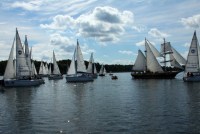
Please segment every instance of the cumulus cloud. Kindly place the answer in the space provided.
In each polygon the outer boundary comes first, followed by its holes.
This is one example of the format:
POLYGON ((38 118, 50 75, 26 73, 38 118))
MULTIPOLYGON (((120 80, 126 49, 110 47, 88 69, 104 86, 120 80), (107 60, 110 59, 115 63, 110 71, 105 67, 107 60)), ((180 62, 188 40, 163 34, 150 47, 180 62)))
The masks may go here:
POLYGON ((75 21, 71 16, 65 15, 57 15, 53 18, 53 22, 50 24, 40 24, 40 27, 43 28, 49 29, 60 30, 66 30, 68 28, 74 28, 75 22, 75 21))
POLYGON ((86 14, 82 14, 82 15, 75 19, 70 16, 66 15, 58 15, 53 18, 53 22, 49 24, 43 24, 39 25, 43 28, 50 29, 57 29, 64 30, 73 29, 75 33, 84 37, 91 37, 96 39, 101 42, 106 42, 110 41, 112 42, 116 42, 119 40, 120 36, 124 34, 126 28, 130 27, 134 20, 133 13, 129 11, 119 11, 118 9, 106 6, 107 7, 97 7, 91 12, 86 14))
POLYGON ((132 65, 134 63, 130 60, 118 59, 117 60, 113 60, 111 64, 117 64, 128 65, 132 65))
POLYGON ((149 29, 151 30, 147 33, 153 37, 158 38, 165 38, 169 36, 169 34, 165 33, 164 33, 160 31, 156 28, 151 28, 153 29, 149 29))
POLYGON ((31 11, 36 11, 40 9, 38 8, 42 5, 42 1, 40 0, 35 1, 35 0, 34 1, 26 2, 21 2, 17 1, 12 4, 11 6, 15 8, 20 8, 31 11))
POLYGON ((191 17, 185 18, 181 18, 181 23, 188 28, 199 28, 200 24, 200 14, 196 15, 195 15, 191 17))
POLYGON ((123 51, 121 50, 117 51, 122 54, 132 55, 134 53, 132 51, 128 51, 124 50, 123 51))

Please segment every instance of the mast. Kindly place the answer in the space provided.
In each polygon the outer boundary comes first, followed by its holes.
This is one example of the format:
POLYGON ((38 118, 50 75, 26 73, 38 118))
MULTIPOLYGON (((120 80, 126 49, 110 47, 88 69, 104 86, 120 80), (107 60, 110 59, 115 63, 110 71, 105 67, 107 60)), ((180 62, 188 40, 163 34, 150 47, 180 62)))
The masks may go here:
MULTIPOLYGON (((145 46, 145 52, 144 50, 146 57, 147 60, 147 52, 146 45, 145 46)), ((147 73, 147 61, 146 59, 146 65, 145 70, 147 73)), ((145 44, 147 43, 146 36, 145 38, 145 44)))
POLYGON ((165 37, 164 39, 164 45, 163 43, 164 47, 164 55, 163 53, 164 59, 164 71, 166 71, 166 59, 165 46, 165 37))

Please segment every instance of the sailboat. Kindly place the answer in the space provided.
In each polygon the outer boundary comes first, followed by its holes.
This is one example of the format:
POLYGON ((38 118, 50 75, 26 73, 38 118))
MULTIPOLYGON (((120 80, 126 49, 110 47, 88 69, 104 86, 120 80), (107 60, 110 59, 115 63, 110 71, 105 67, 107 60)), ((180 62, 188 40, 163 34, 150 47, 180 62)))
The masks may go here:
POLYGON ((188 54, 187 59, 187 61, 185 67, 184 75, 183 80, 186 82, 200 81, 200 49, 198 40, 196 35, 196 31, 195 31, 192 39, 188 54))
POLYGON ((41 81, 41 79, 38 79, 31 76, 31 71, 26 60, 26 58, 27 58, 23 49, 22 45, 18 32, 17 28, 16 30, 16 35, 13 42, 9 57, 6 67, 3 79, 4 85, 4 86, 9 87, 29 86, 36 86, 42 84, 41 81), (16 58, 14 61, 14 49, 16 49, 16 58))
POLYGON ((91 75, 93 78, 97 78, 98 77, 97 73, 96 68, 93 57, 93 53, 91 53, 91 55, 88 66, 87 70, 87 74, 88 72, 90 76, 91 75))
MULTIPOLYGON (((63 79, 63 77, 61 73, 60 74, 60 70, 57 63, 54 51, 53 52, 53 72, 51 75, 50 73, 48 79, 51 80, 59 79, 63 79)), ((50 65, 50 69, 49 69, 51 72, 51 63, 50 65)))
POLYGON ((106 70, 103 64, 102 64, 99 72, 99 76, 105 76, 106 72, 106 70))
POLYGON ((48 67, 46 62, 46 64, 45 66, 42 60, 40 65, 39 72, 39 76, 43 77, 47 77, 48 75, 48 67))
POLYGON ((78 39, 77 41, 77 45, 74 52, 71 62, 71 63, 66 76, 66 81, 69 82, 84 82, 93 81, 93 80, 92 76, 87 73, 83 57, 79 44, 78 39))
POLYGON ((163 48, 163 50, 160 54, 157 50, 150 42, 145 39, 146 57, 145 56, 140 49, 138 52, 138 55, 136 59, 135 63, 132 70, 134 71, 131 74, 133 78, 138 79, 172 79, 180 72, 181 72, 182 67, 180 64, 179 66, 181 69, 178 69, 177 67, 179 63, 176 60, 172 54, 171 49, 169 46, 168 52, 165 45, 171 43, 166 43, 164 39, 163 48), (164 67, 161 66, 158 61, 156 57, 158 57, 161 56, 165 59, 164 60, 162 63, 164 63, 164 67), (174 63, 174 68, 167 68, 166 65, 167 62, 174 63), (170 54, 169 58, 172 58, 168 60, 167 61, 166 57, 167 54, 170 54), (176 67, 175 65, 176 63, 176 67))

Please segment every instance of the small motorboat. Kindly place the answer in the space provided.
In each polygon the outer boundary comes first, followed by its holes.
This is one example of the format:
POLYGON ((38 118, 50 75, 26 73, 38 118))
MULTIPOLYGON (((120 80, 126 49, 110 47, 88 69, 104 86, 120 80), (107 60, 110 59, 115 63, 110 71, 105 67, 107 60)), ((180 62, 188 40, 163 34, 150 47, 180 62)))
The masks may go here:
POLYGON ((119 78, 115 75, 114 75, 110 78, 113 80, 115 80, 119 78))

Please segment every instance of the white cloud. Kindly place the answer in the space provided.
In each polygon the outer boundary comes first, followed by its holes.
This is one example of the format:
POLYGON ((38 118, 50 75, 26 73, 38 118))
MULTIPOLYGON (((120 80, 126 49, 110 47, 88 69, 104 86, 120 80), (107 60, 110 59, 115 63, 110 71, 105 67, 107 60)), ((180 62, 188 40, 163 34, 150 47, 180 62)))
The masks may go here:
POLYGON ((181 18, 181 23, 188 28, 199 28, 200 24, 200 14, 196 14, 198 15, 195 15, 191 17, 185 18, 181 18))
POLYGON ((117 51, 122 54, 133 55, 133 52, 132 51, 128 51, 124 50, 123 51, 121 50, 117 51))
POLYGON ((164 33, 160 31, 156 28, 151 28, 153 29, 149 29, 151 30, 147 33, 153 37, 158 38, 165 38, 171 35, 168 35, 170 34, 164 33))
POLYGON ((138 42, 137 41, 136 46, 144 46, 145 44, 145 40, 142 41, 138 42))
POLYGON ((75 21, 71 16, 65 15, 57 15, 53 18, 53 22, 50 24, 41 24, 40 27, 43 28, 49 29, 60 30, 65 30, 69 28, 74 28, 75 22, 75 21))
POLYGON ((14 2, 11 6, 15 8, 20 8, 31 11, 35 11, 39 10, 39 9, 42 4, 42 0, 36 0, 38 1, 35 0, 34 1, 26 2, 22 1, 24 2, 20 2, 18 1, 14 2))
POLYGON ((64 30, 73 29, 75 34, 76 31, 78 36, 79 35, 80 35, 84 37, 91 37, 101 42, 107 42, 112 41, 110 42, 115 42, 119 41, 120 36, 124 35, 125 30, 127 27, 131 27, 131 24, 133 24, 133 13, 129 11, 124 11, 120 12, 118 9, 110 7, 97 7, 91 12, 86 14, 82 14, 82 15, 75 19, 70 16, 66 15, 58 15, 53 18, 53 22, 49 24, 41 24, 40 26, 43 28, 57 30, 55 29, 64 30))

